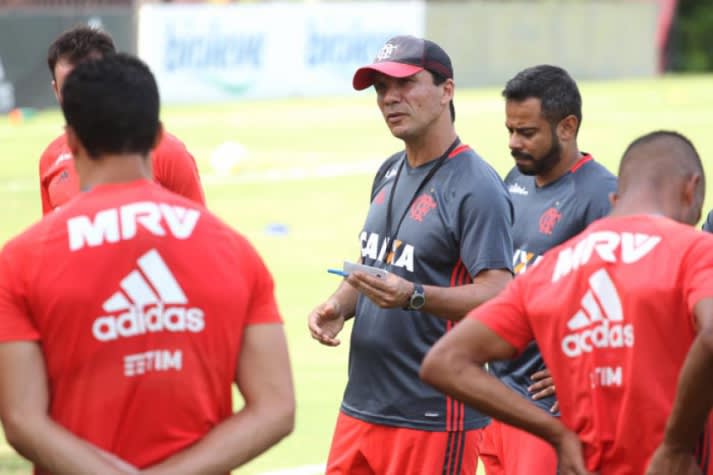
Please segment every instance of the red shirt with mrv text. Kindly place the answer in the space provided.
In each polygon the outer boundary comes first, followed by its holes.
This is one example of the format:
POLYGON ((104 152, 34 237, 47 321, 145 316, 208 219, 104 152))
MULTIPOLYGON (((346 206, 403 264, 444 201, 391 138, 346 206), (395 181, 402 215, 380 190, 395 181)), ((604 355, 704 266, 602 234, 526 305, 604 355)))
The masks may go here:
MULTIPOLYGON (((535 339, 556 384, 562 422, 581 437, 588 469, 603 475, 639 475, 643 473, 650 457, 662 439, 666 421, 672 409, 679 373, 696 333, 693 308, 701 299, 713 297, 713 236, 661 216, 643 215, 600 219, 588 227, 583 233, 546 253, 540 263, 513 281, 502 294, 471 312, 469 318, 478 319, 519 350, 535 339)), ((706 445, 698 452, 701 466, 710 466, 710 432, 701 435, 706 445)))
POLYGON ((232 414, 231 386, 234 381, 245 327, 256 324, 282 323, 274 297, 272 277, 257 253, 248 241, 198 204, 145 180, 97 187, 78 196, 5 245, 0 256, 0 341, 38 341, 44 353, 51 401, 50 416, 73 433, 139 467, 149 466, 195 443, 220 422, 232 414))

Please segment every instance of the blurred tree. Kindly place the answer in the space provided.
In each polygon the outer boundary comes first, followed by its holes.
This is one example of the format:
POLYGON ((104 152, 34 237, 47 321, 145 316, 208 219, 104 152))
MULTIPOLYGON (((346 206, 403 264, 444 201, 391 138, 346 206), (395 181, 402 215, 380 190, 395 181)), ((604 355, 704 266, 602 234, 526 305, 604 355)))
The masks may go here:
POLYGON ((713 71, 713 0, 680 0, 678 4, 677 15, 671 32, 668 69, 676 71, 689 71, 694 72, 713 71))

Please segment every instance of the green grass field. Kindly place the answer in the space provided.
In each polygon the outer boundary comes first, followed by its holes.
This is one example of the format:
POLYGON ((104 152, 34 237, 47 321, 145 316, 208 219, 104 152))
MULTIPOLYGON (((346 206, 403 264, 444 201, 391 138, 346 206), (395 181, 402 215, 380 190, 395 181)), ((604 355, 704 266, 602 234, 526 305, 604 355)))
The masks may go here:
MULTIPOLYGON (((369 186, 378 161, 400 148, 400 143, 391 137, 381 118, 371 91, 343 98, 282 100, 163 108, 163 119, 168 130, 180 137, 194 154, 202 171, 209 208, 253 240, 275 276, 278 299, 285 319, 297 389, 298 409, 296 431, 277 447, 240 470, 240 474, 259 474, 283 468, 317 464, 324 462, 345 381, 348 343, 336 348, 321 347, 310 339, 305 323, 307 313, 333 290, 339 281, 325 270, 359 254, 357 236, 369 199, 369 186), (247 148, 246 158, 229 177, 215 177, 209 163, 213 148, 226 141, 237 141, 247 148), (277 237, 265 232, 267 226, 277 223, 287 226, 288 234, 277 237), (341 170, 353 171, 343 175, 333 172, 341 170)), ((585 115, 579 138, 580 147, 614 171, 625 146, 638 135, 656 129, 675 129, 692 138, 710 172, 713 143, 710 112, 713 108, 713 76, 689 76, 648 80, 581 83, 585 115)), ((62 118, 57 110, 43 112, 17 126, 0 117, 0 201, 6 204, 0 209, 0 243, 5 241, 41 216, 37 172, 38 158, 45 145, 61 131, 62 118)), ((504 120, 504 107, 499 88, 457 91, 457 129, 463 141, 471 145, 503 175, 511 166, 504 120)), ((0 442, 0 474, 29 473, 29 466, 5 444, 0 442)), ((706 210, 713 205, 713 192, 708 189, 706 210)))

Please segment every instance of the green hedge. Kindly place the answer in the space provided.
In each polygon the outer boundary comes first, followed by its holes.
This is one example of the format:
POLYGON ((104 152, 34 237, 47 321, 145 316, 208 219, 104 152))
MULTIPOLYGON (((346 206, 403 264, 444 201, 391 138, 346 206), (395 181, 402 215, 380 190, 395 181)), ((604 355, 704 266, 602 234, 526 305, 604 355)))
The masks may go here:
POLYGON ((713 0, 680 0, 676 19, 671 37, 670 50, 671 54, 669 65, 670 69, 681 71, 701 72, 706 71, 713 71, 713 0))

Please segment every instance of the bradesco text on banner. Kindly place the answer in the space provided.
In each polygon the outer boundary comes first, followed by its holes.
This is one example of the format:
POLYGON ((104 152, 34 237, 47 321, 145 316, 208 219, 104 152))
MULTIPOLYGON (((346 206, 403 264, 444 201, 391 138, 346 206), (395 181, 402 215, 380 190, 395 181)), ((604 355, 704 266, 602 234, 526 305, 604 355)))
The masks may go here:
POLYGON ((276 3, 247 5, 144 4, 140 8, 138 46, 139 56, 147 62, 157 77, 163 101, 169 103, 213 102, 242 98, 261 98, 347 94, 351 92, 351 79, 355 68, 369 62, 388 38, 400 34, 423 36, 425 28, 425 3, 419 2, 349 3, 304 5, 276 3))

